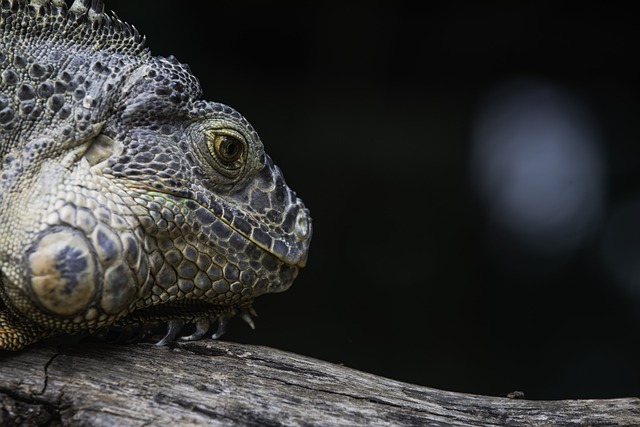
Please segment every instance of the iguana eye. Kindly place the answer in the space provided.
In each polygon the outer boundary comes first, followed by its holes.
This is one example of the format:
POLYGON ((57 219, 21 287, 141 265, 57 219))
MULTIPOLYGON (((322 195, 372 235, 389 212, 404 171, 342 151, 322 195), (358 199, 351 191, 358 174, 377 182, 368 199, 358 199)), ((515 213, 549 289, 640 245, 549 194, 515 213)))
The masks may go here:
POLYGON ((241 168, 244 165, 246 157, 246 151, 247 144, 245 139, 239 132, 229 129, 215 129, 206 131, 206 144, 209 152, 214 161, 215 165, 219 166, 219 172, 224 173, 224 170, 229 171, 234 171, 241 168))

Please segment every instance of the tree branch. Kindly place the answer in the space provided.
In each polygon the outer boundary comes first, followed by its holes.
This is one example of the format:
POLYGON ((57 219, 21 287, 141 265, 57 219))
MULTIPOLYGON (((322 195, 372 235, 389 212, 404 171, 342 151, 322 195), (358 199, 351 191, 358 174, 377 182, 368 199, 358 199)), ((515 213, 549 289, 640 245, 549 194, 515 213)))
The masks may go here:
POLYGON ((490 426, 547 426, 551 425, 630 426, 640 424, 640 398, 597 400, 533 401, 449 392, 400 382, 322 361, 265 347, 244 345, 221 341, 204 340, 199 342, 175 344, 167 347, 157 347, 149 344, 115 345, 102 344, 60 345, 47 341, 16 353, 0 353, 0 425, 144 426, 149 425, 353 425, 490 426))

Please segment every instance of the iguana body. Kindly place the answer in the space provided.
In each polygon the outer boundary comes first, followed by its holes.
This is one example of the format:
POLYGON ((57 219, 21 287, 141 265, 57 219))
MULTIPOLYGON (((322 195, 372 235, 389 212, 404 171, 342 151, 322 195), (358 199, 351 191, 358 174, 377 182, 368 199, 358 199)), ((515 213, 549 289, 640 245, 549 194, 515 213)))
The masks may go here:
POLYGON ((52 333, 68 333, 153 320, 170 321, 166 340, 174 338, 184 321, 197 324, 193 340, 205 334, 211 320, 220 320, 217 337, 223 332, 225 319, 237 314, 250 321, 252 299, 262 294, 287 290, 306 260, 311 231, 310 219, 304 205, 286 185, 280 171, 265 153, 258 135, 242 116, 226 105, 199 100, 201 88, 187 67, 173 58, 152 57, 134 28, 103 13, 102 1, 76 0, 68 10, 62 0, 3 0, 0 7, 0 277, 0 349, 17 349, 52 333))

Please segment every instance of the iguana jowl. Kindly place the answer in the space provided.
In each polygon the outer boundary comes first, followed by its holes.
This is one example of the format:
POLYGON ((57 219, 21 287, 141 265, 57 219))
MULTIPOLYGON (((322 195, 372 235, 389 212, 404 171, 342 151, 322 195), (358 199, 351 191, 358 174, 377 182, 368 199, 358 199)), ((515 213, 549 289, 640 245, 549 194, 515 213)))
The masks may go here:
POLYGON ((173 58, 152 57, 135 28, 104 12, 102 0, 76 0, 68 9, 63 0, 1 0, 0 36, 0 349, 15 350, 55 332, 71 333, 113 325, 128 325, 160 320, 170 324, 163 343, 176 337, 185 321, 197 325, 191 340, 204 336, 211 321, 218 320, 217 338, 224 332, 227 319, 238 314, 251 324, 252 300, 262 294, 287 290, 306 261, 311 232, 309 212, 285 183, 281 172, 264 152, 260 138, 244 117, 226 105, 200 100, 201 88, 188 68, 173 58))

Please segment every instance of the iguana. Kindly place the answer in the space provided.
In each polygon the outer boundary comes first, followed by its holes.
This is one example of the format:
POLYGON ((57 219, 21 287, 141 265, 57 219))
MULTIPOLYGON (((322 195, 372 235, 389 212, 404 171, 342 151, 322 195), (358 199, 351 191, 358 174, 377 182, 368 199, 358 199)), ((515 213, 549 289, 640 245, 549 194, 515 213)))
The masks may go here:
POLYGON ((105 12, 103 0, 75 0, 69 8, 63 0, 0 0, 0 349, 16 350, 51 334, 99 330, 104 327, 145 325, 158 320, 169 324, 161 345, 177 337, 185 323, 195 325, 195 333, 183 338, 193 340, 203 338, 213 321, 218 321, 215 339, 224 333, 229 318, 238 315, 252 326, 252 301, 261 294, 286 291, 306 262, 312 231, 308 209, 284 181, 281 171, 264 151, 260 137, 244 117, 227 105, 201 100, 201 87, 187 66, 170 57, 153 57, 145 46, 145 40, 134 27, 105 12))

